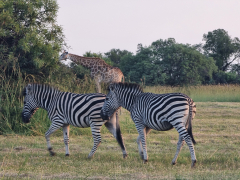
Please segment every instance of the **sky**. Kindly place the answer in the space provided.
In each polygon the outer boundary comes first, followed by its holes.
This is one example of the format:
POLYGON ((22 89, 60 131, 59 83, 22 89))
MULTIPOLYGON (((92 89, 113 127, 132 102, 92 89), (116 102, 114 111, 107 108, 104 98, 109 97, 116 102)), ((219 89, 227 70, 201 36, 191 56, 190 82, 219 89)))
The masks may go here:
POLYGON ((57 0, 59 7, 57 22, 63 29, 69 49, 65 49, 70 53, 82 56, 85 52, 89 51, 97 53, 104 53, 109 51, 114 48, 123 50, 127 50, 136 54, 138 44, 140 43, 144 46, 148 46, 155 41, 161 39, 175 38, 177 43, 190 44, 194 44, 203 43, 202 39, 204 34, 217 29, 225 29, 232 38, 236 37, 240 38, 240 0, 57 0))

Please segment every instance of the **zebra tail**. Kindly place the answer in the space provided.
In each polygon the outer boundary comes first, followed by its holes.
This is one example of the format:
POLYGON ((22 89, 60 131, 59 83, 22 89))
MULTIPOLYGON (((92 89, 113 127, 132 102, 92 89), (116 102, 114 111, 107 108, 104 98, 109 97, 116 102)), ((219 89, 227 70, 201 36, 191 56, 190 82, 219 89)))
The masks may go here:
POLYGON ((190 99, 191 101, 189 104, 189 114, 188 121, 189 125, 188 123, 188 127, 187 131, 191 138, 194 145, 196 144, 196 142, 193 136, 192 131, 192 121, 195 115, 196 111, 196 106, 194 102, 190 99))

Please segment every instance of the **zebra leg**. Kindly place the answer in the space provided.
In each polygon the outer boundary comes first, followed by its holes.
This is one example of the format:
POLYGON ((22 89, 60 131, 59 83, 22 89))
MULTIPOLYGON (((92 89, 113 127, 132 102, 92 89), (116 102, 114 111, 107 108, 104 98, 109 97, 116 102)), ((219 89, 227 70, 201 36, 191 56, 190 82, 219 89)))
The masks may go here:
POLYGON ((172 165, 175 165, 177 161, 178 156, 184 143, 184 142, 183 138, 179 135, 179 139, 177 145, 177 150, 175 155, 172 161, 172 165))
POLYGON ((181 136, 184 140, 188 146, 190 151, 191 157, 192 162, 191 167, 194 167, 196 163, 197 159, 196 161, 196 157, 194 147, 192 140, 185 127, 181 122, 180 124, 174 125, 173 126, 175 127, 179 134, 179 136, 181 136))
POLYGON ((51 156, 54 156, 56 153, 52 151, 52 149, 50 141, 50 135, 61 127, 62 126, 58 124, 54 124, 52 123, 48 130, 45 134, 46 142, 47 140, 47 145, 49 152, 51 156))
POLYGON ((112 116, 109 121, 105 123, 106 128, 111 132, 118 142, 118 143, 120 146, 122 150, 123 156, 123 158, 126 158, 128 154, 127 155, 126 149, 124 145, 121 133, 119 122, 118 111, 116 111, 112 116))
POLYGON ((91 129, 94 143, 93 147, 91 151, 88 156, 88 158, 92 158, 101 142, 101 137, 100 133, 101 125, 95 125, 95 127, 93 123, 91 126, 91 129))
POLYGON ((143 156, 140 157, 143 157, 143 161, 145 164, 148 160, 147 150, 146 139, 146 134, 145 127, 141 126, 138 126, 136 125, 138 133, 139 133, 139 135, 138 139, 141 139, 142 148, 143 152, 143 156))
MULTIPOLYGON (((140 134, 137 139, 138 149, 139 150, 139 154, 144 161, 144 159, 142 147, 141 138, 140 134)), ((147 137, 147 134, 152 130, 148 127, 145 128, 146 134, 147 137)))
POLYGON ((140 135, 137 137, 137 141, 139 154, 140 155, 143 160, 144 158, 143 153, 141 140, 141 136, 140 135))
POLYGON ((69 156, 70 152, 69 154, 69 127, 71 126, 67 125, 64 125, 63 128, 63 135, 65 147, 65 152, 66 150, 65 156, 69 156))

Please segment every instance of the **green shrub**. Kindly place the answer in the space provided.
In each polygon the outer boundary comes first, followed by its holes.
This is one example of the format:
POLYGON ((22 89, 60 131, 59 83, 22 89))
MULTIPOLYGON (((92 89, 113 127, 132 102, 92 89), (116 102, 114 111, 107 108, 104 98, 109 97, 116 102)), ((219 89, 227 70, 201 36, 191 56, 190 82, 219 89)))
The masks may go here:
MULTIPOLYGON (((29 124, 23 124, 21 115, 23 106, 23 100, 22 91, 25 86, 29 83, 33 83, 42 82, 42 79, 38 79, 33 76, 29 75, 23 77, 20 69, 15 67, 10 76, 6 76, 5 72, 0 73, 0 134, 13 134, 13 133, 29 135, 42 135, 46 132, 50 125, 50 121, 45 110, 41 109, 38 110, 31 119, 29 124)), ((73 74, 72 69, 64 65, 60 65, 60 68, 52 72, 46 79, 43 83, 49 84, 63 91, 78 93, 95 93, 95 84, 92 79, 85 75, 83 79, 79 79, 73 74)), ((76 133, 80 133, 76 131, 76 133)))

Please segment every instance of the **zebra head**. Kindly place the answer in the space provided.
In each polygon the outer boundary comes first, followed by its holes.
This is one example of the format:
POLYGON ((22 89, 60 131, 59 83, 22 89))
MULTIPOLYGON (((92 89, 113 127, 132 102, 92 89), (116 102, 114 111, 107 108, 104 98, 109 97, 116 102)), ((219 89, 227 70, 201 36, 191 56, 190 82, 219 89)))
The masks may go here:
POLYGON ((59 60, 64 60, 68 59, 68 52, 64 50, 64 51, 60 56, 59 60))
POLYGON ((116 110, 121 106, 116 93, 115 88, 115 84, 110 84, 109 87, 109 92, 106 97, 104 104, 101 110, 101 118, 104 120, 109 120, 109 116, 110 118, 116 110))
POLYGON ((25 96, 24 99, 24 105, 22 113, 22 121, 25 123, 29 123, 30 121, 30 119, 37 110, 39 106, 39 105, 38 101, 34 98, 32 90, 32 86, 33 85, 29 84, 24 88, 23 92, 23 96, 25 96))

